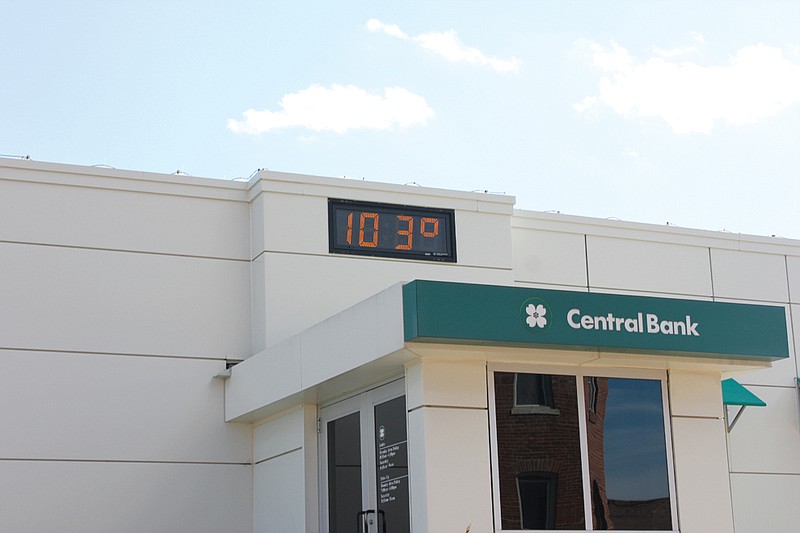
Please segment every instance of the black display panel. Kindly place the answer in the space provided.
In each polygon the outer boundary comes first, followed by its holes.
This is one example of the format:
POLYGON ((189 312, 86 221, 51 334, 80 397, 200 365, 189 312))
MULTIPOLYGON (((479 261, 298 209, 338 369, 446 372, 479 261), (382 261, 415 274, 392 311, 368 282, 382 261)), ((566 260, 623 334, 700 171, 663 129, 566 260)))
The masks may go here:
POLYGON ((410 529, 410 506, 408 468, 408 446, 406 420, 406 408, 405 395, 374 406, 376 460, 376 478, 378 509, 379 531, 386 533, 408 533, 410 529))
POLYGON ((345 200, 329 199, 329 252, 335 253, 376 256, 447 262, 456 262, 455 217, 453 210, 345 200))

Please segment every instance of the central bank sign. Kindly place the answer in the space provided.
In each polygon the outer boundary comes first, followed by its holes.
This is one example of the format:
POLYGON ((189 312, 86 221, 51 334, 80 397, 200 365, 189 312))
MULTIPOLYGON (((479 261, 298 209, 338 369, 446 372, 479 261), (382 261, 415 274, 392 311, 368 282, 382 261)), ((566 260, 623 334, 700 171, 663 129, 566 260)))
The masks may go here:
MULTIPOLYGON (((566 317, 567 324, 574 329, 596 330, 635 333, 700 336, 697 322, 693 321, 691 315, 685 315, 685 319, 680 321, 668 320, 661 320, 657 314, 638 312, 632 317, 616 316, 612 312, 596 316, 584 314, 577 308, 572 308, 567 312, 566 317)), ((545 330, 550 321, 559 318, 551 316, 548 320, 547 315, 548 305, 537 297, 528 300, 523 304, 524 314, 524 322, 534 330, 545 330)))
POLYGON ((404 332, 406 341, 483 345, 526 346, 559 349, 631 352, 701 357, 734 358, 769 361, 789 357, 785 307, 694 300, 635 296, 428 281, 417 280, 404 286, 404 332))

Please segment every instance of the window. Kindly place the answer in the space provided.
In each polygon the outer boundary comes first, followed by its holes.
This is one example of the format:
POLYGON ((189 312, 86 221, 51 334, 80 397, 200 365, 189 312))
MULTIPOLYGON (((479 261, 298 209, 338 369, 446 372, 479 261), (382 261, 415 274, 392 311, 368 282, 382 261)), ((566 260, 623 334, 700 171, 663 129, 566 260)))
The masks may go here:
POLYGON ((521 511, 521 523, 523 529, 553 529, 555 522, 555 515, 556 491, 558 475, 552 472, 527 472, 517 476, 517 481, 521 511))
POLYGON ((514 376, 514 402, 512 410, 512 414, 559 414, 554 405, 552 379, 551 375, 540 374, 516 373, 514 376))
POLYGON ((579 530, 672 531, 676 516, 671 478, 663 374, 643 374, 626 377, 591 375, 542 374, 494 371, 492 377, 493 452, 494 456, 496 527, 503 530, 579 530), (549 411, 521 413, 520 408, 545 408, 549 411))

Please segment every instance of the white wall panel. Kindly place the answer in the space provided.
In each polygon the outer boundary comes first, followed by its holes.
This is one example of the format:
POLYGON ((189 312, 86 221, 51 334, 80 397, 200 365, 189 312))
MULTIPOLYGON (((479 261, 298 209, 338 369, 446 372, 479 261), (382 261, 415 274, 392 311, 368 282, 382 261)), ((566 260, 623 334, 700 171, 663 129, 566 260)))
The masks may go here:
POLYGON ((296 450, 302 449, 304 440, 304 412, 301 406, 281 415, 265 421, 255 426, 253 432, 253 449, 254 461, 257 462, 296 450))
POLYGON ((507 215, 463 210, 456 212, 456 228, 457 260, 459 264, 464 265, 508 269, 512 266, 511 218, 507 215))
POLYGON ((731 474, 731 479, 735 529, 736 533, 796 533, 798 529, 798 494, 800 494, 800 475, 731 474))
POLYGON ((422 406, 446 406, 480 408, 487 409, 486 370, 486 364, 482 361, 468 361, 464 362, 425 360, 412 365, 407 368, 407 406, 409 410, 422 406))
POLYGON ((587 239, 589 285, 594 288, 606 288, 703 296, 711 296, 711 273, 707 248, 601 237, 589 235, 587 239))
POLYGON ((711 256, 713 274, 714 296, 724 298, 736 298, 769 302, 788 302, 788 294, 787 275, 785 257, 781 255, 766 254, 716 249, 711 249, 711 256))
POLYGON ((796 256, 789 256, 787 259, 787 269, 790 298, 792 303, 800 304, 800 257, 796 256))
POLYGON ((262 254, 255 259, 250 263, 251 311, 251 329, 250 333, 251 343, 250 352, 253 354, 260 352, 267 347, 267 332, 266 311, 267 307, 266 288, 267 279, 266 276, 266 263, 265 254, 262 254))
POLYGON ((724 377, 731 377, 743 384, 750 385, 780 386, 782 387, 793 386, 796 374, 796 359, 794 351, 790 345, 790 357, 772 362, 771 367, 758 370, 754 370, 743 373, 739 372, 727 374, 724 377))
MULTIPOLYGON (((784 473, 793 473, 800 474, 800 423, 798 419, 798 391, 793 387, 763 387, 747 385, 747 388, 767 403, 767 407, 748 407, 729 435, 731 472, 784 473)), ((730 408, 731 417, 735 415, 736 408, 730 408)))
POLYGON ((678 504, 679 526, 681 533, 731 533, 733 529, 728 468, 725 451, 725 434, 724 421, 717 419, 687 418, 675 417, 671 420, 672 428, 675 471, 678 504))
POLYGON ((264 250, 299 253, 327 254, 329 246, 328 239, 328 205, 327 198, 317 196, 265 193, 263 197, 264 207, 264 250))
POLYGON ((311 256, 291 254, 265 254, 266 318, 267 346, 281 341, 401 281, 421 279, 504 284, 512 283, 511 270, 470 268, 452 264, 370 259, 339 256, 311 256))
POLYGON ((515 227, 512 232, 514 277, 516 281, 546 284, 566 285, 587 287, 587 280, 585 241, 585 235, 540 231, 515 227))
POLYGON ((97 462, 19 461, 0 461, 0 531, 35 533, 170 533, 181 532, 204 533, 249 533, 252 529, 252 478, 250 465, 121 463, 97 462))
POLYGON ((800 376, 800 364, 797 364, 797 354, 800 349, 800 305, 790 305, 789 308, 791 327, 791 332, 789 340, 790 346, 790 351, 793 355, 796 364, 795 373, 796 376, 800 376))
POLYGON ((226 419, 231 420, 294 394, 303 389, 302 376, 302 351, 299 337, 294 337, 272 347, 267 351, 256 354, 232 368, 232 375, 226 383, 226 419))
POLYGON ((380 356, 403 349, 403 328, 402 289, 398 284, 328 319, 304 332, 301 337, 302 353, 302 383, 304 388, 323 383, 328 380, 373 361, 380 356))
POLYGON ((488 434, 488 411, 472 409, 421 408, 409 413, 409 445, 411 476, 412 530, 430 533, 474 531, 478 532, 493 531, 491 482, 488 434), (425 471, 423 476, 417 476, 423 467, 425 471))
POLYGON ((0 460, 9 458, 137 461, 249 462, 251 455, 251 429, 247 424, 225 424, 223 382, 211 378, 226 367, 224 362, 170 358, 6 351, 0 349, 0 460))
POLYGON ((256 464, 254 470, 253 496, 254 508, 254 532, 259 533, 306 532, 305 514, 304 458, 302 449, 256 464))
POLYGON ((33 349, 210 357, 244 358, 250 353, 250 265, 246 262, 55 247, 0 243, 0 347, 33 349))
POLYGON ((249 205, 243 202, 84 187, 78 187, 4 180, 0 179, 0 240, 98 248, 130 250, 185 255, 248 259, 248 243, 249 205))
POLYGON ((721 380, 719 373, 698 373, 684 372, 672 370, 669 374, 669 391, 670 411, 673 416, 688 416, 721 418, 723 416, 722 405, 721 380))

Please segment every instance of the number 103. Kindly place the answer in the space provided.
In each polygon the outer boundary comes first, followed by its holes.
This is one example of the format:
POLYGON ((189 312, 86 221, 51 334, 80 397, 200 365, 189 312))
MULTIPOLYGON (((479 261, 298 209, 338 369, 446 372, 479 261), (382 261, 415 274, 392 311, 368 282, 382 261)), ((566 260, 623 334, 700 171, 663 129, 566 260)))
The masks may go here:
MULTIPOLYGON (((372 248, 378 246, 380 230, 380 217, 378 212, 361 212, 358 218, 358 246, 372 248)), ((388 223, 390 233, 394 228, 397 242, 393 249, 400 250, 412 250, 415 231, 415 217, 403 215, 394 215, 395 219, 388 223)), ((423 237, 429 238, 439 236, 439 219, 430 217, 419 217, 419 226, 416 232, 423 237)), ((354 213, 350 212, 347 217, 347 224, 346 241, 348 245, 353 245, 354 221, 354 213)))

